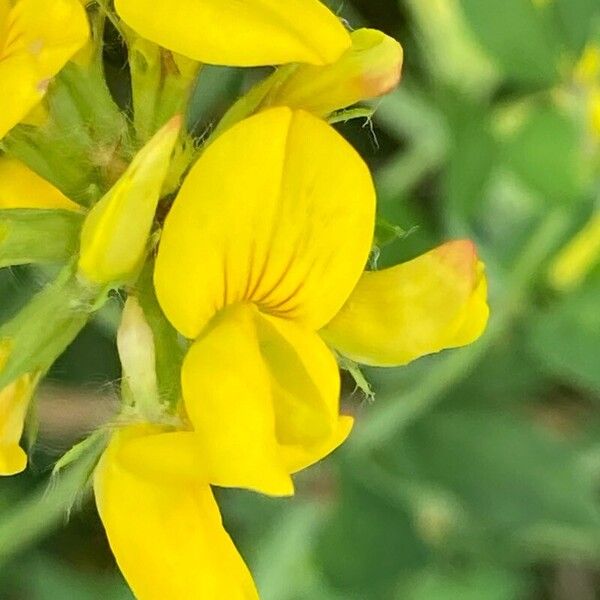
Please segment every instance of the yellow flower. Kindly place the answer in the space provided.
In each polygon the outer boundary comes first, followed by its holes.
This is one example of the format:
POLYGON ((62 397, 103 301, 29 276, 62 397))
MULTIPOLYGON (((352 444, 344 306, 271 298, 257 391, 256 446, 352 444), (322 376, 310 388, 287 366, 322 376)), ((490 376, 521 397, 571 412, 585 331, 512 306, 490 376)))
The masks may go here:
POLYGON ((245 0, 241 3, 224 0, 116 0, 115 7, 120 17, 141 36, 175 52, 204 63, 238 66, 253 66, 299 62, 319 65, 335 62, 350 45, 350 38, 340 20, 318 0, 245 0))
POLYGON ((158 298, 168 319, 182 334, 195 341, 184 360, 182 379, 184 402, 194 433, 178 434, 177 443, 196 455, 212 484, 248 488, 279 496, 294 493, 290 474, 317 461, 343 441, 351 429, 351 418, 338 416, 339 376, 336 360, 320 334, 339 351, 371 364, 400 364, 445 347, 463 345, 479 337, 487 318, 484 278, 472 244, 458 241, 395 269, 361 275, 370 253, 374 230, 375 194, 368 169, 353 149, 326 123, 303 111, 275 107, 239 123, 214 142, 190 171, 166 221, 156 263, 155 282, 158 298))
POLYGON ((218 508, 209 486, 200 482, 186 482, 148 477, 143 471, 149 459, 143 451, 136 471, 123 464, 121 455, 130 443, 150 441, 160 436, 161 428, 145 425, 126 427, 116 433, 95 472, 94 487, 97 507, 105 527, 118 564, 137 598, 142 600, 185 599, 203 599, 252 600, 258 597, 251 575, 222 524, 218 508))
MULTIPOLYGON (((0 476, 14 475, 24 470, 27 464, 27 455, 19 445, 30 400, 35 388, 38 377, 26 373, 0 391, 0 476)), ((8 358, 11 348, 9 343, 5 341, 0 344, 0 371, 8 358)))
POLYGON ((575 82, 582 90, 586 104, 586 111, 587 123, 591 133, 596 139, 600 139, 600 46, 591 42, 585 48, 579 61, 575 67, 573 77, 575 82))
POLYGON ((0 391, 0 476, 13 475, 23 471, 27 464, 27 455, 19 445, 30 400, 34 390, 36 378, 28 373, 0 391))
POLYGON ((44 96, 50 81, 79 49, 83 47, 89 37, 89 29, 85 12, 79 0, 15 0, 0 0, 0 79, 3 85, 3 93, 0 102, 0 138, 25 118, 44 96))
POLYGON ((557 289, 566 290, 572 289, 581 283, 592 269, 600 262, 600 212, 596 212, 580 232, 561 250, 551 266, 549 276, 551 284, 557 289))
MULTIPOLYGON (((177 445, 168 448, 165 455, 156 454, 156 444, 187 433, 170 427, 146 424, 126 425, 116 431, 95 472, 94 485, 97 506, 117 561, 137 597, 141 599, 184 598, 258 598, 251 576, 222 525, 220 515, 204 471, 192 452, 176 456, 177 445)), ((177 423, 176 415, 164 415, 165 407, 160 402, 157 383, 154 334, 139 300, 131 295, 127 300, 118 334, 118 348, 123 368, 123 392, 126 405, 125 414, 144 420, 158 422, 165 419, 177 423)))
POLYGON ((400 79, 403 60, 403 52, 399 42, 379 31, 370 29, 359 29, 351 34, 352 46, 333 64, 324 66, 300 65, 281 84, 274 86, 265 102, 265 106, 287 106, 291 108, 301 108, 319 116, 325 116, 339 109, 345 108, 363 100, 372 99, 383 95, 395 88, 400 79))
MULTIPOLYGON (((96 503, 118 563, 134 593, 139 599, 190 598, 249 600, 258 597, 250 573, 222 525, 220 514, 209 486, 198 482, 186 483, 150 478, 123 465, 121 459, 122 450, 131 442, 151 440, 161 432, 160 428, 141 425, 128 427, 116 433, 96 470, 94 484, 96 503)), ((142 461, 148 461, 142 454, 142 461)))
POLYGON ((68 198, 59 190, 21 162, 15 159, 6 157, 0 157, 0 209, 24 208, 55 209, 78 211, 82 210, 80 206, 68 198))
MULTIPOLYGON (((341 352, 370 364, 401 364, 426 353, 471 342, 483 332, 488 312, 482 267, 470 242, 451 242, 411 262, 378 273, 362 273, 372 245, 376 197, 369 171, 355 151, 327 123, 305 112, 275 107, 237 124, 208 147, 189 174, 166 220, 155 271, 155 285, 164 313, 182 334, 194 340, 182 369, 183 404, 178 425, 149 424, 130 425, 116 432, 94 476, 96 502, 118 565, 138 598, 208 598, 257 599, 257 593, 247 568, 222 525, 209 484, 253 489, 276 496, 293 494, 291 474, 321 459, 344 441, 352 428, 352 418, 339 415, 340 376, 335 356, 321 336, 341 352)), ((138 400, 156 396, 145 374, 153 361, 153 342, 136 303, 128 307, 119 336, 129 390, 138 389, 138 400), (144 353, 131 350, 128 339, 144 339, 144 353)), ((157 419, 142 406, 137 408, 141 419, 157 419)))
POLYGON ((143 261, 163 183, 169 167, 169 160, 178 137, 182 121, 180 116, 172 118, 140 151, 126 171, 109 192, 95 205, 86 218, 81 235, 81 246, 78 266, 79 274, 88 281, 100 285, 117 285, 124 282, 135 273, 143 261))

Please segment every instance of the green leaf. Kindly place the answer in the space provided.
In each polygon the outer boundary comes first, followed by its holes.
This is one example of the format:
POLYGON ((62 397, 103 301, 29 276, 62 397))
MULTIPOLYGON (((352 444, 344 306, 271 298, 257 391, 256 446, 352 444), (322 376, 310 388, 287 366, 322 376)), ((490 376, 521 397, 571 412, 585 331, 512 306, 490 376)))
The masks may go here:
POLYGON ((23 559, 18 569, 12 569, 7 582, 2 581, 4 591, 13 590, 18 591, 17 597, 25 595, 29 600, 64 600, 68 598, 75 598, 79 600, 133 600, 133 596, 121 578, 115 574, 107 575, 101 572, 96 573, 90 568, 83 570, 77 565, 70 565, 52 556, 48 556, 36 553, 23 559))
POLYGON ((181 383, 180 375, 185 349, 177 332, 166 318, 158 302, 153 285, 153 273, 154 263, 150 262, 146 265, 137 285, 138 298, 146 319, 152 331, 155 345, 156 370, 160 399, 175 408, 181 397, 181 383))
POLYGON ((600 21, 600 5, 597 0, 554 0, 550 4, 550 9, 554 11, 556 17, 561 31, 565 40, 570 47, 573 53, 577 55, 582 51, 586 43, 590 38, 592 33, 598 25, 600 21))
POLYGON ((0 327, 0 351, 4 356, 5 362, 0 370, 0 390, 18 377, 27 373, 38 373, 43 375, 83 328, 92 313, 102 305, 106 295, 100 290, 85 287, 72 273, 71 267, 65 267, 56 280, 42 290, 14 317, 0 327))
MULTIPOLYGON (((390 449, 385 453, 392 469, 403 472, 408 468, 426 482, 434 482, 456 497, 468 517, 470 530, 484 542, 490 555, 510 561, 537 557, 542 550, 526 543, 526 532, 558 527, 576 533, 583 541, 594 534, 600 540, 600 509, 593 480, 584 469, 574 445, 526 418, 497 410, 472 409, 439 410, 411 428, 402 443, 398 442, 395 450, 390 449), (413 458, 409 467, 406 463, 407 456, 413 458)), ((564 552, 568 546, 566 537, 562 542, 565 548, 555 547, 564 552)), ((577 545, 571 539, 570 546, 577 545)))
POLYGON ((368 598, 374 600, 392 598, 391 592, 399 577, 423 567, 428 559, 428 550, 419 537, 406 506, 400 506, 391 499, 377 495, 365 486, 358 484, 348 479, 343 482, 339 497, 339 503, 330 521, 324 525, 319 541, 317 553, 317 564, 321 565, 328 581, 336 588, 344 592, 344 597, 368 598))
POLYGON ((555 33, 531 0, 460 0, 467 21, 472 31, 482 46, 502 69, 508 78, 517 82, 540 86, 550 85, 555 81, 558 75, 557 67, 560 56, 559 51, 560 47, 555 33))
MULTIPOLYGON (((449 160, 445 174, 445 183, 447 191, 447 215, 451 225, 453 220, 464 219, 470 220, 481 211, 484 191, 497 160, 497 143, 491 132, 488 108, 476 103, 462 95, 455 95, 449 99, 447 110, 451 137, 451 150, 449 154, 449 160)), ((464 235, 464 231, 451 232, 464 235)))
POLYGON ((564 205, 577 199, 582 192, 583 186, 583 158, 579 133, 576 124, 569 118, 556 109, 549 107, 541 109, 537 108, 531 111, 521 127, 508 139, 504 150, 506 162, 525 184, 541 194, 548 203, 564 205))
POLYGON ((600 281, 591 280, 589 284, 582 288, 577 293, 565 297, 547 310, 540 312, 531 322, 529 332, 530 350, 546 371, 569 383, 600 392, 600 370, 598 360, 600 356, 600 313, 598 299, 600 295, 600 281))
POLYGON ((490 567, 483 567, 475 569, 459 570, 454 571, 430 570, 419 574, 402 588, 399 596, 405 600, 510 600, 527 597, 527 587, 522 577, 512 572, 490 567))
POLYGON ((194 129, 205 128, 216 121, 223 115, 230 104, 238 95, 242 84, 244 73, 242 69, 216 66, 204 65, 200 72, 196 86, 189 105, 188 114, 188 124, 194 129))
POLYGON ((33 263, 54 263, 67 262, 76 254, 79 242, 79 233, 83 220, 83 215, 75 212, 56 210, 17 209, 0 210, 0 268, 10 266, 33 263))

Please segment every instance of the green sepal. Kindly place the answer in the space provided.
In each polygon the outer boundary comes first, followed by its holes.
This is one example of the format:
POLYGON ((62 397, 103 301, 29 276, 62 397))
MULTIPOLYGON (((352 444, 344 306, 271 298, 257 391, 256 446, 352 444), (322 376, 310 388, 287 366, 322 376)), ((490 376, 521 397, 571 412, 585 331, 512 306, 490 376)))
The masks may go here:
POLYGON ((349 121, 356 119, 366 119, 368 125, 377 110, 372 107, 354 107, 356 108, 343 109, 332 114, 327 120, 329 124, 346 123, 349 121))
POLYGON ((341 355, 337 356, 339 367, 343 370, 347 371, 352 378, 356 386, 354 391, 359 390, 363 393, 366 399, 370 402, 375 401, 375 393, 371 385, 361 370, 359 365, 350 359, 341 355))
POLYGON ((102 305, 106 297, 106 291, 90 287, 74 276, 72 266, 62 270, 57 279, 33 297, 31 301, 13 318, 0 327, 0 357, 5 359, 0 374, 0 390, 25 373, 34 373, 45 374, 51 366, 78 334, 87 322, 91 314, 102 305))
POLYGON ((295 65, 288 65, 279 68, 268 77, 261 81, 250 89, 246 94, 237 100, 225 114, 210 137, 208 142, 211 142, 234 125, 259 111, 263 107, 268 104, 268 97, 281 86, 298 67, 295 65))
POLYGON ((181 388, 180 373, 185 351, 182 340, 176 331, 167 320, 158 302, 154 289, 152 277, 154 264, 151 260, 146 266, 138 281, 137 290, 137 295, 145 317, 153 333, 155 348, 156 371, 159 394, 161 402, 168 404, 171 409, 175 410, 181 398, 181 388))
POLYGON ((101 429, 96 431, 86 438, 69 449, 55 464, 52 471, 52 476, 55 477, 65 469, 89 453, 96 453, 98 456, 108 444, 109 436, 109 432, 105 429, 101 429))
POLYGON ((83 221, 83 214, 72 211, 39 209, 2 209, 0 213, 0 268, 10 266, 35 263, 59 263, 69 261, 77 252, 79 241, 79 234, 83 221))

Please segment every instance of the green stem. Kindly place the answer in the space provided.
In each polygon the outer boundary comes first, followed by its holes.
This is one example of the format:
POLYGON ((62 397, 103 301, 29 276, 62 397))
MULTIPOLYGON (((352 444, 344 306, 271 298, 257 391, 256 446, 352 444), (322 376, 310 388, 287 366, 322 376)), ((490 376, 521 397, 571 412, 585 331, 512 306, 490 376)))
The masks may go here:
POLYGON ((11 510, 4 513, 0 519, 0 568, 13 557, 26 549, 63 524, 71 508, 87 485, 100 455, 106 443, 106 437, 99 437, 94 446, 78 460, 50 481, 41 485, 26 499, 18 504, 11 510))
POLYGON ((400 397, 396 393, 380 399, 365 422, 358 425, 349 445, 353 452, 362 453, 384 444, 433 408, 443 397, 446 391, 464 379, 481 361, 527 305, 528 296, 535 282, 534 277, 539 268, 556 249, 557 244, 568 228, 569 221, 562 208, 549 214, 535 231, 508 278, 504 293, 498 301, 499 308, 493 317, 484 337, 477 343, 460 351, 452 352, 430 371, 427 378, 416 387, 400 397))

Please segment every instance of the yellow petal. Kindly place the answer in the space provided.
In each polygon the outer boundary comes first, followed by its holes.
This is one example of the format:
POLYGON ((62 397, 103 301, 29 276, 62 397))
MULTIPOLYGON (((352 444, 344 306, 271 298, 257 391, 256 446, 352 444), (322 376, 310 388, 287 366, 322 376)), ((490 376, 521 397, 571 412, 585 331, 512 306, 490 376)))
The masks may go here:
POLYGON ((24 424, 29 404, 35 385, 36 378, 26 374, 0 391, 0 476, 13 475, 24 470, 27 464, 27 454, 20 448, 19 443, 23 432, 24 424))
POLYGON ((486 325, 489 311, 486 301, 486 288, 482 265, 478 260, 473 244, 467 241, 450 242, 411 261, 386 270, 365 273, 345 306, 321 333, 326 340, 341 353, 361 363, 380 366, 403 365, 424 355, 470 343, 480 336, 486 325))
POLYGON ((293 108, 301 108, 320 116, 325 116, 339 109, 345 108, 360 101, 379 97, 391 91, 397 84, 400 78, 403 59, 402 47, 395 40, 379 31, 368 29, 360 29, 352 33, 352 47, 345 52, 340 59, 331 65, 321 66, 306 65, 298 67, 281 85, 275 87, 266 103, 273 106, 284 105, 293 108))
POLYGON ((292 322, 277 318, 257 314, 258 338, 261 353, 271 377, 271 385, 275 413, 277 438, 279 443, 285 445, 309 445, 331 437, 337 425, 339 407, 340 385, 339 368, 333 354, 316 333, 303 329, 292 322))
POLYGON ((343 443, 349 435, 353 427, 354 419, 349 416, 342 415, 338 419, 336 427, 332 435, 316 444, 309 446, 294 445, 282 446, 282 451, 284 460, 287 467, 291 473, 295 473, 304 469, 314 464, 327 456, 343 443))
POLYGON ((0 36, 0 79, 3 85, 3 93, 0 102, 0 138, 24 118, 41 99, 45 93, 49 82, 75 53, 86 43, 89 35, 89 28, 85 12, 79 0, 18 0, 9 12, 0 9, 2 32, 0 36))
POLYGON ((287 318, 314 330, 326 324, 340 309, 359 279, 369 254, 374 228, 375 193, 368 168, 350 145, 327 124, 306 112, 275 107, 236 124, 210 145, 190 172, 166 220, 156 264, 155 281, 158 298, 166 315, 176 328, 187 337, 196 338, 217 310, 240 301, 254 302, 266 313, 287 318))
POLYGON ((314 64, 327 64, 336 60, 350 44, 350 38, 339 19, 318 0, 248 0, 237 2, 225 0, 116 0, 115 7, 121 18, 140 35, 171 50, 205 63, 235 66, 253 66, 299 62, 314 64))
POLYGON ((194 598, 244 600, 258 599, 258 595, 247 568, 229 536, 223 527, 219 511, 209 486, 204 484, 182 484, 145 477, 123 467, 119 458, 122 444, 144 432, 145 428, 133 427, 116 433, 96 471, 94 485, 97 506, 116 560, 138 600, 188 599, 194 598))
POLYGON ((81 211, 81 207, 69 199, 56 188, 29 168, 23 163, 15 159, 0 156, 0 209, 24 208, 57 209, 81 211))
POLYGON ((165 481, 196 483, 209 481, 209 475, 201 441, 196 433, 192 431, 158 429, 147 435, 131 438, 122 445, 120 452, 120 460, 123 466, 145 477, 165 481))
POLYGON ((5 34, 5 29, 6 29, 11 8, 11 0, 0 0, 0 42, 3 41, 5 34))
POLYGON ((256 308, 248 304, 240 304, 226 310, 215 318, 206 332, 193 345, 186 356, 182 371, 182 387, 186 410, 203 449, 203 455, 207 466, 210 483, 227 487, 242 487, 273 495, 289 495, 293 493, 293 484, 280 456, 276 435, 276 422, 272 400, 269 374, 260 353, 256 328, 256 308))
POLYGON ((561 250, 551 266, 549 275, 550 281, 555 288, 563 290, 569 290, 580 284, 600 260, 600 212, 597 212, 577 235, 561 250))
POLYGON ((169 160, 178 137, 182 119, 176 116, 160 130, 140 151, 124 174, 113 187, 93 208, 88 215, 82 229, 79 273, 89 281, 103 285, 123 282, 136 271, 144 257, 163 183, 169 167, 169 160))
MULTIPOLYGON (((154 454, 159 457, 165 454, 168 435, 177 442, 176 456, 186 454, 196 458, 176 461, 186 467, 176 469, 178 477, 191 478, 201 476, 204 461, 208 468, 208 479, 212 484, 248 488, 274 495, 291 494, 293 489, 288 475, 318 461, 343 442, 351 429, 352 419, 338 416, 340 388, 339 370, 333 354, 316 334, 305 330, 291 322, 261 314, 250 304, 228 308, 214 319, 203 336, 196 341, 185 361, 182 378, 185 404, 195 432, 162 435, 162 440, 156 439, 154 454)), ((157 458, 155 464, 163 464, 172 460, 157 458)))

